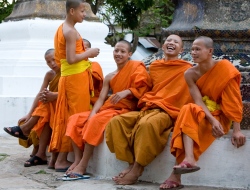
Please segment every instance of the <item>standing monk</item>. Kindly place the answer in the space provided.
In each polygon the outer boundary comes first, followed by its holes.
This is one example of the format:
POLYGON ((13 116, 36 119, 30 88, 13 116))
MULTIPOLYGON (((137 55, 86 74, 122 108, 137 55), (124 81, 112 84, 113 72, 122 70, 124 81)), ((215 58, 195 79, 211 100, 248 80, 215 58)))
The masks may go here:
POLYGON ((182 106, 192 100, 189 94, 188 87, 185 82, 184 72, 192 66, 188 62, 178 59, 178 54, 181 53, 183 47, 183 43, 180 37, 176 35, 169 35, 165 41, 162 47, 165 57, 164 59, 153 62, 149 68, 149 73, 152 80, 153 86, 152 90, 144 94, 139 100, 138 107, 143 109, 140 111, 134 111, 114 117, 109 123, 106 128, 106 142, 111 152, 115 153, 117 159, 128 162, 130 166, 112 179, 118 184, 126 185, 135 183, 147 165, 158 155, 165 149, 169 134, 182 106))
POLYGON ((91 48, 86 51, 85 50, 81 36, 74 27, 77 22, 81 23, 86 15, 85 10, 86 5, 84 0, 66 0, 66 18, 63 24, 60 25, 55 35, 54 43, 55 47, 55 59, 57 64, 61 66, 61 76, 58 88, 58 98, 56 107, 55 120, 53 125, 52 134, 49 151, 59 152, 57 160, 55 164, 55 169, 58 171, 64 171, 72 164, 67 161, 67 155, 72 149, 70 137, 65 136, 67 122, 70 115, 90 110, 90 94, 93 94, 93 83, 91 73, 91 63, 87 58, 96 57, 99 53, 99 48, 91 48))
POLYGON ((86 172, 87 165, 95 147, 99 145, 103 140, 103 133, 107 124, 111 118, 117 115, 131 111, 136 109, 137 102, 140 97, 149 90, 151 89, 151 81, 149 76, 143 63, 139 61, 133 61, 128 59, 132 56, 131 47, 129 42, 122 40, 116 44, 113 52, 114 58, 117 65, 117 70, 108 74, 105 78, 103 87, 99 97, 91 112, 85 112, 73 115, 69 119, 66 135, 70 137, 74 142, 75 157, 75 165, 72 165, 68 174, 67 180, 81 179, 83 174, 86 172), (112 95, 107 99, 108 94, 111 89, 112 95), (82 155, 83 148, 84 150, 82 155))
POLYGON ((172 137, 171 146, 171 153, 176 157, 176 161, 178 165, 174 166, 172 174, 160 187, 160 189, 172 189, 176 187, 182 187, 181 182, 181 174, 194 172, 200 169, 196 163, 200 156, 212 143, 215 139, 220 137, 227 133, 230 129, 232 123, 233 127, 233 132, 231 140, 232 144, 239 147, 245 144, 245 136, 241 133, 240 124, 242 117, 242 103, 240 89, 241 74, 228 60, 212 60, 213 48, 213 41, 210 37, 200 36, 193 43, 191 52, 193 60, 198 65, 186 71, 184 76, 189 87, 190 93, 195 103, 191 103, 184 106, 181 110, 175 125, 172 137))

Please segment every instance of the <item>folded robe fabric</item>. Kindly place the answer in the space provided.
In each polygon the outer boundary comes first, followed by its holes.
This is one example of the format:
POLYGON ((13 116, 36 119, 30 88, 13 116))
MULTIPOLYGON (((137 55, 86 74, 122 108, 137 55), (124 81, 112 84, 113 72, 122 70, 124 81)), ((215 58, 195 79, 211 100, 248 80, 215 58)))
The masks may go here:
POLYGON ((92 75, 94 90, 94 97, 93 95, 90 99, 92 107, 97 100, 99 96, 102 89, 103 83, 103 78, 104 80, 102 69, 98 62, 92 62, 92 70, 91 68, 92 72, 91 71, 92 75))
POLYGON ((89 112, 85 112, 73 115, 69 119, 66 135, 70 137, 75 143, 79 148, 83 149, 84 145, 83 143, 86 142, 92 145, 96 146, 100 144, 103 140, 103 133, 105 129, 106 125, 112 117, 116 115, 128 112, 136 109, 137 102, 140 97, 146 92, 151 89, 151 81, 149 76, 143 63, 139 61, 135 61, 130 60, 126 64, 110 81, 110 87, 112 91, 112 94, 128 89, 134 94, 132 95, 120 100, 116 105, 111 104, 110 99, 112 96, 107 99, 104 104, 100 109, 98 113, 88 120, 89 112))
MULTIPOLYGON (((196 83, 203 97, 206 96, 211 100, 218 104, 220 109, 211 112, 214 117, 220 122, 226 134, 230 130, 231 121, 241 122, 242 117, 242 103, 240 91, 240 85, 241 75, 239 71, 227 60, 221 60, 214 65, 211 69, 198 79, 196 83)), ((201 107, 195 104, 190 103, 184 106, 181 110, 175 125, 172 137, 171 146, 171 153, 176 157, 178 164, 184 159, 185 155, 182 138, 182 132, 194 140, 194 155, 196 160, 198 160, 200 155, 210 146, 215 139, 212 135, 212 126, 205 117, 205 113, 201 107)))
POLYGON ((162 60, 157 60, 152 63, 149 68, 150 76, 152 80, 153 85, 153 89, 145 94, 139 101, 138 107, 144 110, 155 108, 160 108, 164 110, 169 114, 172 119, 176 119, 180 110, 183 105, 192 101, 189 91, 188 87, 184 78, 184 72, 189 68, 193 66, 191 64, 183 60, 172 60, 168 61, 162 60))

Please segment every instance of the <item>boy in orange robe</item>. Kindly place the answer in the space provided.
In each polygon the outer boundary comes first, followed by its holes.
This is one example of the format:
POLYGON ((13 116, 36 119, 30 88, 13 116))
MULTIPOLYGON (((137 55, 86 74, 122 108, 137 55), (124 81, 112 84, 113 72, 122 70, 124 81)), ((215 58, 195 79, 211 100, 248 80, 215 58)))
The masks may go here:
MULTIPOLYGON (((58 86, 58 82, 60 77, 60 69, 55 62, 54 57, 54 49, 50 49, 45 52, 45 58, 47 65, 52 69, 46 73, 45 77, 39 92, 35 98, 29 113, 17 122, 22 125, 3 129, 13 136, 20 138, 19 139, 19 144, 25 147, 28 147, 32 144, 37 147, 32 153, 31 158, 25 162, 24 166, 27 167, 36 165, 47 164, 46 149, 50 139, 51 131, 49 125, 53 120, 54 111, 57 97, 58 86), (46 88, 49 87, 49 90, 46 88), (40 141, 37 139, 40 138, 40 141)), ((52 158, 49 164, 49 167, 53 167, 55 160, 55 155, 52 155, 52 158)))
POLYGON ((59 154, 55 164, 55 169, 62 170, 67 168, 72 164, 67 159, 68 152, 72 151, 71 141, 69 137, 65 136, 68 118, 74 114, 90 110, 90 96, 94 90, 91 72, 91 63, 88 58, 96 57, 99 53, 99 48, 89 48, 87 52, 85 50, 81 36, 74 27, 77 22, 81 23, 86 15, 85 10, 86 5, 84 0, 66 0, 66 18, 63 24, 59 26, 54 38, 55 52, 55 59, 57 64, 61 66, 61 76, 58 88, 58 96, 54 123, 52 126, 52 133, 49 151, 54 152, 59 152, 59 154))
POLYGON ((177 165, 173 169, 171 176, 160 186, 160 189, 170 189, 183 187, 181 184, 181 174, 194 172, 200 169, 196 163, 200 156, 212 143, 215 139, 220 137, 227 133, 230 129, 232 123, 233 127, 233 132, 231 140, 232 144, 238 148, 244 144, 246 140, 240 129, 240 124, 242 117, 242 103, 240 91, 240 86, 241 76, 239 71, 227 60, 212 60, 213 48, 213 41, 210 37, 200 36, 193 43, 191 53, 194 62, 199 64, 198 65, 186 71, 184 76, 189 87, 190 93, 195 103, 191 103, 184 106, 181 110, 175 125, 172 137, 171 146, 171 152, 176 158, 177 165))
POLYGON ((130 42, 122 40, 116 44, 113 52, 114 58, 117 65, 117 70, 107 75, 104 80, 104 84, 100 95, 91 112, 85 112, 73 115, 69 119, 66 135, 70 137, 74 143, 75 159, 75 161, 67 172, 68 176, 65 180, 74 180, 80 178, 86 171, 87 165, 95 147, 99 145, 103 140, 103 135, 106 125, 113 116, 131 111, 136 109, 138 99, 146 92, 151 89, 151 81, 149 76, 143 63, 139 61, 128 60, 132 55, 130 42), (106 100, 109 90, 112 90, 112 95, 106 100), (82 155, 83 148, 84 150, 82 155))
POLYGON ((182 51, 183 43, 180 37, 176 35, 169 35, 165 41, 162 47, 165 57, 164 59, 155 61, 149 66, 149 73, 152 80, 153 86, 152 90, 144 94, 139 100, 138 107, 142 108, 141 111, 134 111, 114 117, 109 123, 106 128, 106 142, 111 152, 116 154, 116 158, 128 163, 130 166, 112 179, 118 184, 126 185, 135 183, 143 171, 144 167, 153 161, 153 159, 163 151, 166 145, 168 138, 170 132, 182 106, 191 101, 191 97, 189 94, 188 87, 185 82, 184 76, 184 72, 192 66, 191 64, 183 60, 178 59, 178 54, 182 51))

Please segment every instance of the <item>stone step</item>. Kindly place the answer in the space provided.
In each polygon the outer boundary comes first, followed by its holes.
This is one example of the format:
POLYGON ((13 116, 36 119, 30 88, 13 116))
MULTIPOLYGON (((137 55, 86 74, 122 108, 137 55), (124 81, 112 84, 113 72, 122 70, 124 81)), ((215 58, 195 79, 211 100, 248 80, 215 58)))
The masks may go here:
MULTIPOLYGON (((250 156, 250 131, 242 131, 247 137, 247 142, 243 147, 236 149, 231 143, 230 139, 232 131, 227 135, 216 140, 199 159, 198 164, 202 169, 192 174, 186 174, 182 176, 182 184, 194 186, 208 186, 228 188, 234 189, 239 188, 246 189, 250 187, 250 175, 249 177, 250 166, 248 163, 248 159, 250 156)), ((96 148, 88 166, 87 171, 101 178, 106 178, 110 179, 120 173, 124 169, 128 167, 127 163, 117 160, 114 154, 111 154, 105 142, 104 142, 96 148)), ((170 174, 175 163, 175 159, 170 152, 170 137, 167 144, 163 152, 155 158, 156 159, 145 168, 143 174, 139 179, 139 180, 156 183, 163 183, 170 174)), ((68 157, 73 160, 72 154, 68 157)))
POLYGON ((43 81, 43 77, 37 77, 17 76, 0 76, 0 95, 3 96, 10 97, 14 97, 27 96, 27 97, 31 96, 35 96, 39 91, 43 81))
POLYGON ((43 67, 42 65, 35 65, 37 64, 29 65, 18 65, 14 67, 13 66, 5 65, 0 65, 0 76, 3 77, 13 76, 20 77, 35 77, 39 76, 43 77, 48 70, 50 70, 50 69, 44 61, 43 67))

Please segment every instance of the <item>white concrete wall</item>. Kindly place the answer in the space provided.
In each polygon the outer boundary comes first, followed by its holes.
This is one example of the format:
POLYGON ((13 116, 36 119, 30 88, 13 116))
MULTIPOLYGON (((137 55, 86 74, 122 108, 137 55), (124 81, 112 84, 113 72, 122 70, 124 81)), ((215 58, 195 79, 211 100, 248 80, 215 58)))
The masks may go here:
MULTIPOLYGON (((245 145, 238 149, 231 144, 230 135, 228 135, 216 140, 200 158, 198 164, 202 169, 192 174, 186 174, 182 176, 182 182, 184 185, 207 186, 231 188, 250 188, 250 166, 249 162, 250 154, 250 131, 243 131, 247 137, 247 141, 245 145)), ((111 178, 119 173, 128 166, 127 163, 117 160, 114 154, 111 154, 105 142, 104 142, 95 149, 94 154, 91 160, 87 171, 101 178, 111 178)), ((142 176, 138 179, 141 180, 151 182, 160 183, 164 182, 170 174, 175 163, 175 159, 170 153, 170 139, 165 149, 150 165, 148 165, 145 169, 142 176)))
MULTIPOLYGON (((49 69, 44 59, 44 54, 47 49, 54 47, 54 36, 57 29, 64 20, 56 20, 40 19, 36 19, 8 22, 0 24, 0 104, 0 135, 4 133, 2 129, 3 127, 16 125, 17 120, 28 112, 32 103, 34 97, 38 92, 42 83, 44 75, 49 69)), ((100 48, 100 55, 97 57, 90 60, 99 62, 103 69, 104 76, 117 68, 116 67, 113 57, 113 47, 104 43, 108 32, 108 27, 104 24, 100 22, 93 22, 83 21, 85 22, 76 24, 76 27, 82 37, 87 39, 91 42, 92 46, 100 48)))

